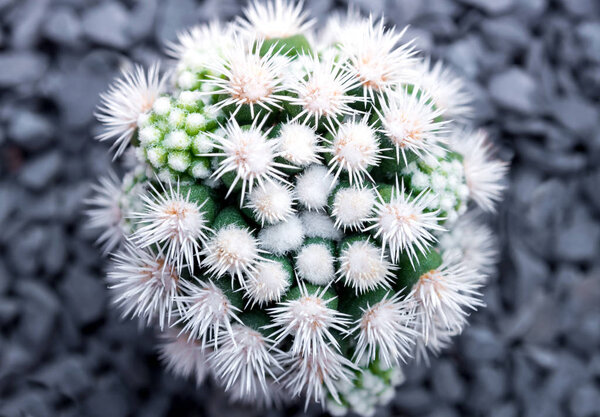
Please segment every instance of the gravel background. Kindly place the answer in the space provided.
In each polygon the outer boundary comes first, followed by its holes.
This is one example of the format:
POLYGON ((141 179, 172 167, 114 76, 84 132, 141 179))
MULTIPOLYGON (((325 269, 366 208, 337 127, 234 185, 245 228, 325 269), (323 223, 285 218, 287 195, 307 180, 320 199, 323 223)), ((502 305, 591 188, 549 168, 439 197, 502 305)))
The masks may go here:
MULTIPOLYGON (((599 106, 593 102, 600 97, 600 2, 596 0, 362 0, 360 6, 385 15, 399 27, 408 23, 422 50, 445 59, 475 83, 478 122, 487 127, 501 148, 501 156, 512 161, 511 186, 495 223, 504 248, 499 273, 486 290, 487 309, 473 315, 471 327, 429 369, 408 367, 408 379, 390 408, 379 415, 434 416, 599 416, 600 410, 600 145, 599 106)), ((106 148, 91 139, 98 128, 91 115, 101 92, 125 60, 148 63, 160 56, 161 45, 181 28, 214 16, 228 18, 239 12, 240 4, 232 0, 109 1, 61 0, 0 0, 0 416, 223 416, 254 415, 255 411, 226 406, 219 392, 209 387, 199 390, 164 373, 156 359, 152 334, 138 331, 134 322, 121 323, 107 304, 102 277, 103 260, 93 244, 93 236, 82 227, 81 200, 89 191, 90 182, 105 171, 111 161, 106 148)), ((328 0, 307 1, 315 17, 346 5, 328 0)), ((288 415, 301 415, 301 410, 290 409, 288 415)), ((318 406, 308 411, 317 416, 318 406)))

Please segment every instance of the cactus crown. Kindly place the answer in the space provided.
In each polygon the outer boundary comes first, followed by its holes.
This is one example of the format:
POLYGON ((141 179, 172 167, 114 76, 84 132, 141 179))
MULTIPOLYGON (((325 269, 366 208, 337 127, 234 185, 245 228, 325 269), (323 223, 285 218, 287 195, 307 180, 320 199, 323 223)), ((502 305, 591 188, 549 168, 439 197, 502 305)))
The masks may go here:
POLYGON ((404 33, 385 26, 384 22, 351 13, 332 17, 323 30, 317 32, 299 4, 277 0, 249 5, 243 17, 228 25, 213 23, 182 32, 168 50, 176 62, 168 83, 156 65, 147 72, 138 67, 123 74, 103 96, 98 118, 107 127, 98 139, 112 141, 116 156, 126 153, 136 161, 122 180, 112 176, 102 180, 89 204, 92 225, 104 229, 99 239, 114 258, 108 278, 115 300, 126 316, 139 317, 165 334, 160 354, 170 369, 183 376, 193 375, 200 382, 209 369, 235 400, 250 401, 269 406, 298 396, 324 403, 336 415, 351 409, 367 416, 392 397, 396 385, 402 381, 400 365, 414 356, 426 359, 428 350, 436 353, 464 328, 470 311, 482 305, 480 290, 496 256, 492 233, 467 211, 470 202, 490 212, 501 195, 507 165, 494 159, 484 133, 467 131, 470 98, 461 81, 440 65, 421 59, 410 42, 404 42, 404 33))

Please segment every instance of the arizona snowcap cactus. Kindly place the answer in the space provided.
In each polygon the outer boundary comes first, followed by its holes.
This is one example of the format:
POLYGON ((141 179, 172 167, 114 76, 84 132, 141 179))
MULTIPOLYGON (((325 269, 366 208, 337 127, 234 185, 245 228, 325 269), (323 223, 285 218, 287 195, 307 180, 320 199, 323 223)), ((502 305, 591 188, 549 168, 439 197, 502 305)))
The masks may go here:
POLYGON ((470 207, 491 213, 500 198, 507 166, 493 157, 493 150, 484 132, 469 130, 470 98, 461 81, 440 64, 422 58, 401 31, 386 27, 383 20, 362 17, 353 12, 333 17, 317 32, 300 4, 277 0, 269 3, 251 3, 243 17, 230 24, 210 23, 181 33, 168 50, 175 63, 166 76, 156 66, 125 71, 103 96, 97 117, 106 127, 99 140, 112 142, 115 156, 128 155, 130 169, 121 180, 114 175, 101 180, 89 202, 91 225, 103 230, 99 240, 113 262, 107 279, 115 301, 125 316, 137 317, 161 333, 160 357, 174 373, 200 381, 209 375, 237 400, 271 407, 299 397, 323 403, 332 414, 341 415, 350 410, 363 415, 373 415, 376 406, 388 402, 403 379, 401 366, 413 357, 421 361, 443 349, 465 327, 470 312, 483 305, 480 290, 493 267, 497 252, 492 234, 470 207))

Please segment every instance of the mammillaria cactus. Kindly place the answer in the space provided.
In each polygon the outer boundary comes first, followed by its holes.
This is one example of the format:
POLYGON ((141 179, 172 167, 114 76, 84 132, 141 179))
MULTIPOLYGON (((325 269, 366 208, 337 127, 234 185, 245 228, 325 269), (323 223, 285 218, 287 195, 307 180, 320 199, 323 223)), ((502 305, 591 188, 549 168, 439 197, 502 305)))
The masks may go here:
POLYGON ((403 43, 403 34, 385 26, 383 21, 352 13, 331 17, 322 30, 314 31, 300 4, 279 0, 268 3, 252 3, 243 17, 226 26, 215 22, 183 32, 168 50, 175 62, 167 77, 158 68, 127 70, 102 97, 98 118, 107 127, 98 139, 112 141, 116 158, 126 153, 136 161, 121 180, 113 175, 101 180, 89 202, 91 225, 103 229, 99 240, 113 259, 107 279, 115 301, 125 316, 136 317, 162 334, 160 356, 171 371, 200 383, 208 374, 237 400, 271 406, 301 397, 323 403, 331 413, 342 414, 350 410, 368 416, 393 396, 395 387, 403 381, 401 365, 413 357, 426 361, 429 352, 436 354, 464 329, 470 312, 483 305, 480 291, 497 255, 493 235, 470 207, 492 212, 501 195, 507 165, 493 158, 493 150, 484 133, 469 130, 470 98, 461 81, 440 65, 418 55, 411 42, 403 43))

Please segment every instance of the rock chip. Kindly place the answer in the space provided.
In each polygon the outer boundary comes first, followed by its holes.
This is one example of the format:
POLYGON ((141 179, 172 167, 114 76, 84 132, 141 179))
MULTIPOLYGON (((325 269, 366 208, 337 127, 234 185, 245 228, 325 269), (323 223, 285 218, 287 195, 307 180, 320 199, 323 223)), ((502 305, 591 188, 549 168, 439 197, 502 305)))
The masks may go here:
POLYGON ((68 308, 76 321, 80 326, 85 326, 100 320, 105 309, 105 305, 106 291, 104 283, 98 278, 91 276, 85 271, 74 269, 69 272, 60 285, 60 292, 68 308))
POLYGON ((63 158, 59 150, 55 150, 36 157, 28 162, 23 168, 19 176, 19 179, 23 185, 34 190, 40 190, 50 185, 58 176, 63 162, 63 158))
POLYGON ((101 45, 121 49, 126 48, 129 44, 129 38, 127 34, 129 17, 127 11, 121 3, 111 1, 102 2, 86 11, 83 15, 81 25, 84 34, 88 39, 101 45))
POLYGON ((536 113, 538 108, 536 101, 537 87, 535 80, 528 74, 519 68, 513 67, 495 75, 490 80, 489 85, 490 96, 494 102, 503 108, 522 113, 536 113))
POLYGON ((20 52, 4 52, 0 53, 0 68, 3 68, 0 72, 0 87, 12 87, 22 84, 33 83, 40 79, 47 68, 48 64, 47 58, 43 55, 33 52, 24 51, 20 52))
POLYGON ((37 150, 49 144, 54 134, 55 127, 51 120, 40 113, 24 110, 17 112, 10 120, 8 131, 8 138, 24 149, 29 150, 37 150))

